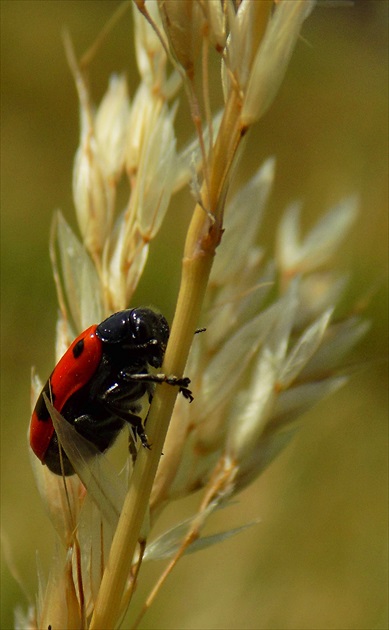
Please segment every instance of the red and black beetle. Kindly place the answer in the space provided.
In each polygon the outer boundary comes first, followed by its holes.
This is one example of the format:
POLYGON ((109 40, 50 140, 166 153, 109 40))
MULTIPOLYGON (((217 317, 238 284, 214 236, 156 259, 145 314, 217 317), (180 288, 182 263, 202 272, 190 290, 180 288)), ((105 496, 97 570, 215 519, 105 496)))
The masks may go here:
POLYGON ((162 374, 153 374, 149 369, 161 367, 169 335, 169 327, 165 318, 148 308, 135 308, 115 313, 99 324, 92 325, 76 338, 57 364, 38 398, 30 423, 30 445, 37 457, 55 474, 71 475, 75 472, 65 452, 60 448, 57 435, 43 396, 45 394, 65 420, 75 427, 78 433, 95 445, 100 452, 104 452, 113 442, 125 424, 129 424, 144 446, 149 447, 142 420, 152 399, 155 383, 165 382, 178 386, 186 398, 192 400, 188 378, 168 377, 162 374))

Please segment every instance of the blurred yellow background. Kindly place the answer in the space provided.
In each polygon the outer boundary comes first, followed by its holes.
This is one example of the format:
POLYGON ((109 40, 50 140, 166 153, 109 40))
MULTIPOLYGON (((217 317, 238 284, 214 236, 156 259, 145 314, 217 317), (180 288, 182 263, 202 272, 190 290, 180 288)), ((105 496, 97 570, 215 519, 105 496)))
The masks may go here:
MULTIPOLYGON (((337 257, 340 269, 353 271, 345 303, 346 307, 374 288, 365 316, 372 320, 372 329, 353 357, 366 364, 342 390, 307 414, 303 428, 291 445, 260 479, 239 497, 240 503, 212 519, 212 532, 260 518, 261 523, 234 539, 183 559, 143 623, 144 628, 387 629, 387 480, 387 204, 388 94, 387 1, 356 1, 353 7, 333 9, 318 8, 307 22, 278 99, 247 141, 243 177, 271 154, 277 157, 276 181, 260 242, 272 251, 274 228, 286 204, 299 197, 305 201, 304 222, 307 227, 330 206, 344 196, 357 192, 361 200, 360 219, 337 257)), ((2 525, 4 537, 31 597, 36 593, 35 549, 47 571, 55 538, 35 487, 29 465, 26 435, 30 412, 29 392, 30 370, 34 364, 44 379, 53 367, 55 323, 57 307, 48 254, 50 224, 54 209, 60 207, 69 221, 75 225, 71 188, 72 160, 78 141, 78 105, 74 86, 65 58, 61 34, 68 27, 79 55, 89 46, 119 3, 111 1, 1 1, 2 86, 1 209, 2 230, 2 525)), ((176 228, 178 211, 182 213, 183 231, 193 204, 186 192, 175 203, 176 217, 164 226, 160 245, 152 251, 150 264, 138 292, 137 303, 153 303, 171 318, 177 282, 183 235, 176 228), (153 261, 167 271, 161 278, 152 275, 153 261), (176 241, 167 240, 170 231, 176 241)), ((130 11, 110 36, 91 68, 92 91, 98 103, 112 71, 127 71, 132 94, 137 84, 134 62, 130 11)), ((27 602, 3 561, 1 629, 12 628, 13 607, 27 602)), ((164 524, 191 513, 200 498, 194 497, 171 507, 163 518, 164 524)), ((146 564, 136 598, 139 604, 163 566, 146 564)))

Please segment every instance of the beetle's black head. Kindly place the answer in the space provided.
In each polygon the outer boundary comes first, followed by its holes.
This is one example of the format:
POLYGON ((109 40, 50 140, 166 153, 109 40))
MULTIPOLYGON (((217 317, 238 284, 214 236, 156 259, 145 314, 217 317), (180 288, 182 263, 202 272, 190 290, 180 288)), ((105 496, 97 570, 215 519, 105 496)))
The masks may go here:
POLYGON ((120 348, 131 353, 139 359, 143 359, 156 368, 161 367, 169 335, 169 325, 164 317, 150 309, 144 307, 120 311, 112 315, 97 326, 96 333, 105 345, 108 352, 111 347, 113 351, 120 348))

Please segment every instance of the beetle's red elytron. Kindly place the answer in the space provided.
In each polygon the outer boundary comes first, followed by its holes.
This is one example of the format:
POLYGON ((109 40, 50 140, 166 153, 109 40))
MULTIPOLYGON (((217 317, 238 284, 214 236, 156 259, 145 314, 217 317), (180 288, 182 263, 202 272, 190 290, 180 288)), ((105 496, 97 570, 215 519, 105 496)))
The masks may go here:
POLYGON ((169 334, 169 325, 164 317, 147 308, 136 308, 117 312, 98 325, 92 325, 75 339, 57 364, 39 396, 31 419, 30 430, 30 444, 33 451, 43 464, 56 474, 71 475, 75 472, 63 448, 60 455, 58 438, 43 397, 44 393, 64 419, 76 428, 78 433, 95 445, 100 452, 104 452, 113 442, 125 424, 129 423, 145 447, 149 447, 141 417, 145 407, 150 404, 156 383, 166 382, 178 386, 185 397, 192 401, 192 396, 188 387, 189 379, 150 373, 150 368, 161 368, 169 334))

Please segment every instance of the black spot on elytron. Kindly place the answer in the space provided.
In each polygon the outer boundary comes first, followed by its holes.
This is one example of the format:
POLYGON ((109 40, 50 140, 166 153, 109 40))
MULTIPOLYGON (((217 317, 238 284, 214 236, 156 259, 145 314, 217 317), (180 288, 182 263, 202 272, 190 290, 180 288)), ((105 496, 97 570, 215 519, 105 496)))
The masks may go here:
POLYGON ((84 349, 84 339, 80 339, 74 347, 73 350, 73 355, 76 360, 82 353, 84 349))
POLYGON ((35 411, 38 420, 43 421, 47 421, 50 419, 50 415, 46 405, 43 396, 44 392, 50 401, 51 400, 53 405, 54 403, 55 397, 52 391, 51 392, 50 380, 48 380, 45 385, 38 399, 36 404, 35 411))

